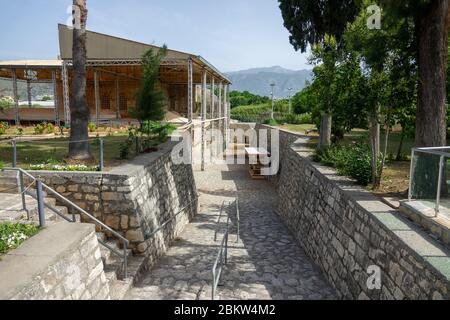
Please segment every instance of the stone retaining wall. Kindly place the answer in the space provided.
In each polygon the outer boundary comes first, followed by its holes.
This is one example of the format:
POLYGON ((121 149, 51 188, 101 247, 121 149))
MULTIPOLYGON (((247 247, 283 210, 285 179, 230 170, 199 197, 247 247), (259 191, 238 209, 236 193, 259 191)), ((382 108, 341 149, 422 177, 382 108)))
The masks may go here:
POLYGON ((109 226, 122 234, 128 239, 135 254, 141 254, 149 257, 149 266, 153 264, 159 256, 163 254, 174 239, 180 234, 184 227, 197 212, 197 196, 192 166, 174 164, 171 157, 171 153, 176 143, 169 142, 159 147, 159 151, 138 157, 134 161, 116 168, 107 173, 94 173, 30 172, 35 176, 78 205, 104 222, 109 226))
POLYGON ((2 257, 0 261, 0 300, 87 300, 96 299, 101 300, 110 299, 109 286, 103 270, 103 264, 94 226, 90 224, 79 224, 59 223, 42 230, 39 234, 28 240, 17 249, 2 257))
POLYGON ((353 299, 450 299, 450 255, 447 249, 398 212, 387 206, 370 193, 356 185, 349 179, 337 176, 334 170, 320 165, 311 161, 311 150, 306 147, 308 140, 292 133, 280 131, 280 158, 281 163, 279 175, 274 180, 278 185, 279 201, 278 214, 296 238, 299 243, 322 270, 327 278, 342 298, 353 299), (369 288, 367 282, 372 283, 371 272, 377 268, 381 271, 381 288, 369 288))

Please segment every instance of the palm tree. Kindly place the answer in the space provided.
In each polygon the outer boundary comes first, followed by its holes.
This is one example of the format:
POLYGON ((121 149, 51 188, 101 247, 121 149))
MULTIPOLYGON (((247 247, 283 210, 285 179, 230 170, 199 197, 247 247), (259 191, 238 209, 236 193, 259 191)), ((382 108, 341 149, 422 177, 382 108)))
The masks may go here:
POLYGON ((73 66, 71 108, 70 135, 69 156, 70 160, 79 161, 89 161, 92 157, 90 151, 88 139, 88 125, 90 116, 86 98, 86 61, 87 57, 86 50, 86 26, 88 10, 86 0, 73 0, 74 9, 73 34, 73 66))

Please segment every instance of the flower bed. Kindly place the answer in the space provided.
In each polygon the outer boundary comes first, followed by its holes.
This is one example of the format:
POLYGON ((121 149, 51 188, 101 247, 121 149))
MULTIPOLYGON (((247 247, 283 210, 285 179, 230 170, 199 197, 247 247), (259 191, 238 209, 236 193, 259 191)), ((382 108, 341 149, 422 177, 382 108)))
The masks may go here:
POLYGON ((8 222, 4 223, 0 223, 0 255, 6 253, 11 250, 16 248, 26 240, 39 232, 39 228, 37 226, 29 224, 11 223, 8 222))
POLYGON ((36 165, 30 165, 29 169, 31 170, 40 171, 68 171, 73 172, 77 171, 86 172, 94 172, 99 171, 99 167, 97 166, 75 165, 70 165, 50 164, 40 164, 36 165))

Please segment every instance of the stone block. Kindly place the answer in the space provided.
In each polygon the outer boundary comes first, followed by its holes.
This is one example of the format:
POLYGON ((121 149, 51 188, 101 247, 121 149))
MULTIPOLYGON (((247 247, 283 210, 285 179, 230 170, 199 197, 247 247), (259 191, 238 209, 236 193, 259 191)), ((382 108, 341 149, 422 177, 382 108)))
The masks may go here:
POLYGON ((136 230, 130 230, 126 232, 126 238, 131 242, 136 243, 140 243, 145 241, 143 234, 144 233, 140 230, 138 229, 136 230))
POLYGON ((119 227, 121 219, 120 216, 112 215, 107 215, 105 219, 105 224, 111 228, 115 230, 119 230, 119 227))

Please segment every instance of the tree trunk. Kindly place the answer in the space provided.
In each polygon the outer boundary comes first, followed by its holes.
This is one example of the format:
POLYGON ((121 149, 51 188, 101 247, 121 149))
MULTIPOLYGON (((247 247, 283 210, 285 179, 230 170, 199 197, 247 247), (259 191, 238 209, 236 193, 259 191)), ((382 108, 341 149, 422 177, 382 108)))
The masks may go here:
POLYGON ((399 144, 396 157, 396 161, 401 161, 402 159, 402 153, 404 141, 405 135, 404 130, 402 127, 401 139, 399 143, 399 144))
POLYGON ((380 125, 378 119, 378 112, 379 108, 378 106, 369 119, 370 128, 369 132, 370 136, 371 152, 372 153, 371 157, 372 181, 374 189, 378 188, 380 185, 380 180, 378 166, 380 151, 380 125))
POLYGON ((331 135, 332 121, 332 117, 330 114, 326 114, 322 116, 321 121, 320 135, 319 144, 319 149, 328 148, 331 146, 331 135))
POLYGON ((429 147, 442 146, 446 144, 446 77, 448 53, 449 6, 449 0, 433 0, 423 12, 418 19, 417 34, 419 51, 418 56, 420 81, 419 79, 416 131, 416 147, 429 147))
POLYGON ((89 139, 88 130, 88 125, 90 117, 90 112, 87 104, 86 97, 86 31, 87 11, 86 0, 73 0, 73 5, 79 7, 79 18, 76 10, 74 10, 73 45, 73 66, 72 87, 71 114, 70 140, 69 151, 69 159, 77 161, 86 161, 92 159, 88 139, 89 139))
MULTIPOLYGON (((448 34, 450 15, 449 0, 432 0, 416 21, 416 33, 418 44, 418 51, 419 79, 415 146, 420 147, 437 147, 446 145, 446 115, 447 111, 446 104, 446 77, 448 53, 448 34)), ((413 173, 412 195, 420 199, 435 199, 439 175, 439 158, 435 156, 429 156, 422 154, 417 159, 413 173)))

